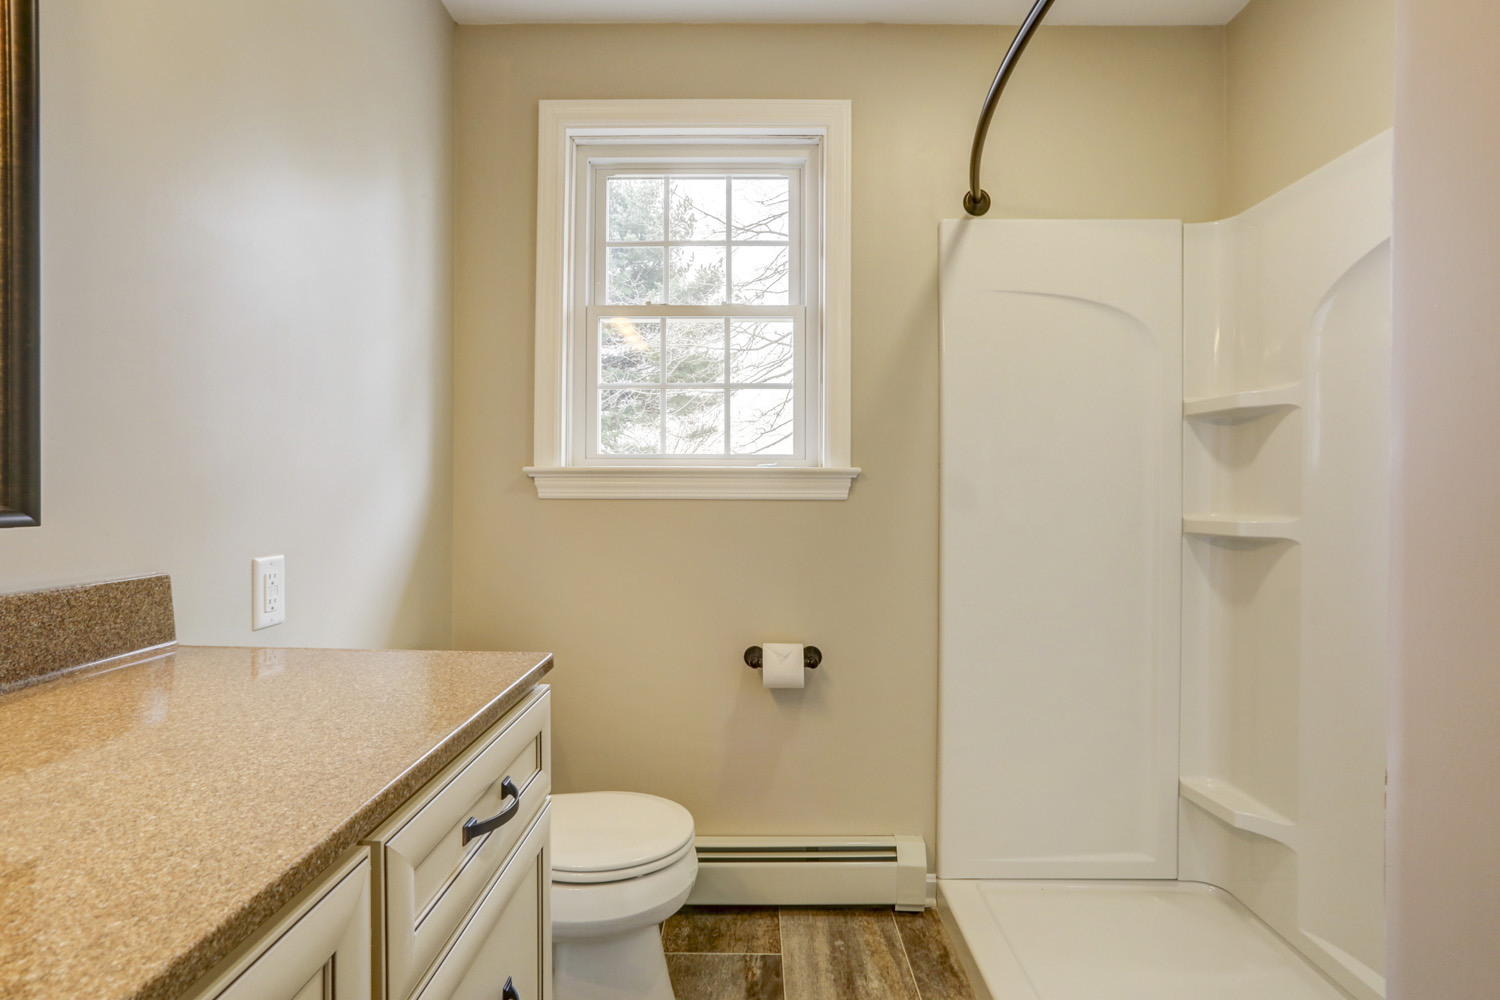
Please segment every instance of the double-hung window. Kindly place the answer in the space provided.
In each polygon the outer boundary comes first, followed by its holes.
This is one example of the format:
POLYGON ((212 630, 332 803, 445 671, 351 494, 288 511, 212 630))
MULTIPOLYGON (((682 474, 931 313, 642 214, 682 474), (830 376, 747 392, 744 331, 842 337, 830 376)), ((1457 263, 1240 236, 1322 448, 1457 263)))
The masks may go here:
POLYGON ((660 464, 808 465, 808 440, 817 436, 818 357, 809 334, 809 313, 816 313, 816 286, 803 275, 806 257, 816 252, 816 237, 806 233, 805 213, 816 213, 803 184, 803 164, 747 154, 781 150, 734 149, 732 159, 709 155, 699 164, 673 158, 594 161, 588 238, 590 251, 575 345, 578 412, 573 431, 581 465, 660 464))
POLYGON ((848 463, 848 104, 832 102, 543 102, 538 234, 537 463, 529 470, 543 497, 658 497, 842 499, 857 472, 848 463))

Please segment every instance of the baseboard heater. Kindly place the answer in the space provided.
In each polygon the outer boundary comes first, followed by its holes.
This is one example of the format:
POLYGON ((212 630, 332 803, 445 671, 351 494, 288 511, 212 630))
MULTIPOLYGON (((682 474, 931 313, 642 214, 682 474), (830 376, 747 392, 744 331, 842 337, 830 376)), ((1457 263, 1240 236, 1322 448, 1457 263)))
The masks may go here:
POLYGON ((921 910, 928 904, 926 845, 921 836, 825 837, 733 837, 713 836, 695 838, 699 871, 689 903, 699 905, 891 905, 900 910, 921 910))

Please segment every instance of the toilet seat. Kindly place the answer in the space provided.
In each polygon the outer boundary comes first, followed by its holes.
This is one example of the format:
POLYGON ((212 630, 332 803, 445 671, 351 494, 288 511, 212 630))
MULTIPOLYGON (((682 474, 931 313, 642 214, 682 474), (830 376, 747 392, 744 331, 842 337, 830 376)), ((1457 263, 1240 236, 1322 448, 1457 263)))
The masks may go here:
POLYGON ((669 867, 690 854, 695 854, 695 846, 691 838, 685 844, 668 856, 626 868, 616 870, 594 871, 574 871, 558 869, 555 865, 552 877, 553 883, 586 885, 629 880, 651 874, 669 867))
POLYGON ((679 804, 656 796, 626 792, 553 794, 552 882, 570 884, 599 884, 641 878, 679 863, 694 850, 694 829, 692 815, 679 804))

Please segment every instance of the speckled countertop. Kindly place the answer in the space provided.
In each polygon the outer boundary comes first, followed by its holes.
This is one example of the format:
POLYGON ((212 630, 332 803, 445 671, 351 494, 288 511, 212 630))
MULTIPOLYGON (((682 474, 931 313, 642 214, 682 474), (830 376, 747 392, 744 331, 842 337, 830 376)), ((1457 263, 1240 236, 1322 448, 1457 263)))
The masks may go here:
POLYGON ((7 1000, 169 998, 186 989, 369 832, 527 693, 552 664, 545 653, 416 652, 179 647, 153 658, 96 672, 86 671, 0 696, 0 998, 7 1000))

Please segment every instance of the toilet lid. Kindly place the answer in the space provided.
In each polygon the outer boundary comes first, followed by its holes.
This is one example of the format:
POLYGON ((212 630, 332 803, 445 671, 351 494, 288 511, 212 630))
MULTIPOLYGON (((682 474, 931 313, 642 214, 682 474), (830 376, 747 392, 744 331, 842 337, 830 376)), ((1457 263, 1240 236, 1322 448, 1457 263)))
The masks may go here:
POLYGON ((552 795, 552 868, 558 881, 596 881, 604 873, 619 873, 620 877, 631 877, 648 873, 673 861, 691 847, 694 835, 693 817, 683 806, 664 798, 631 792, 590 792, 552 795))

